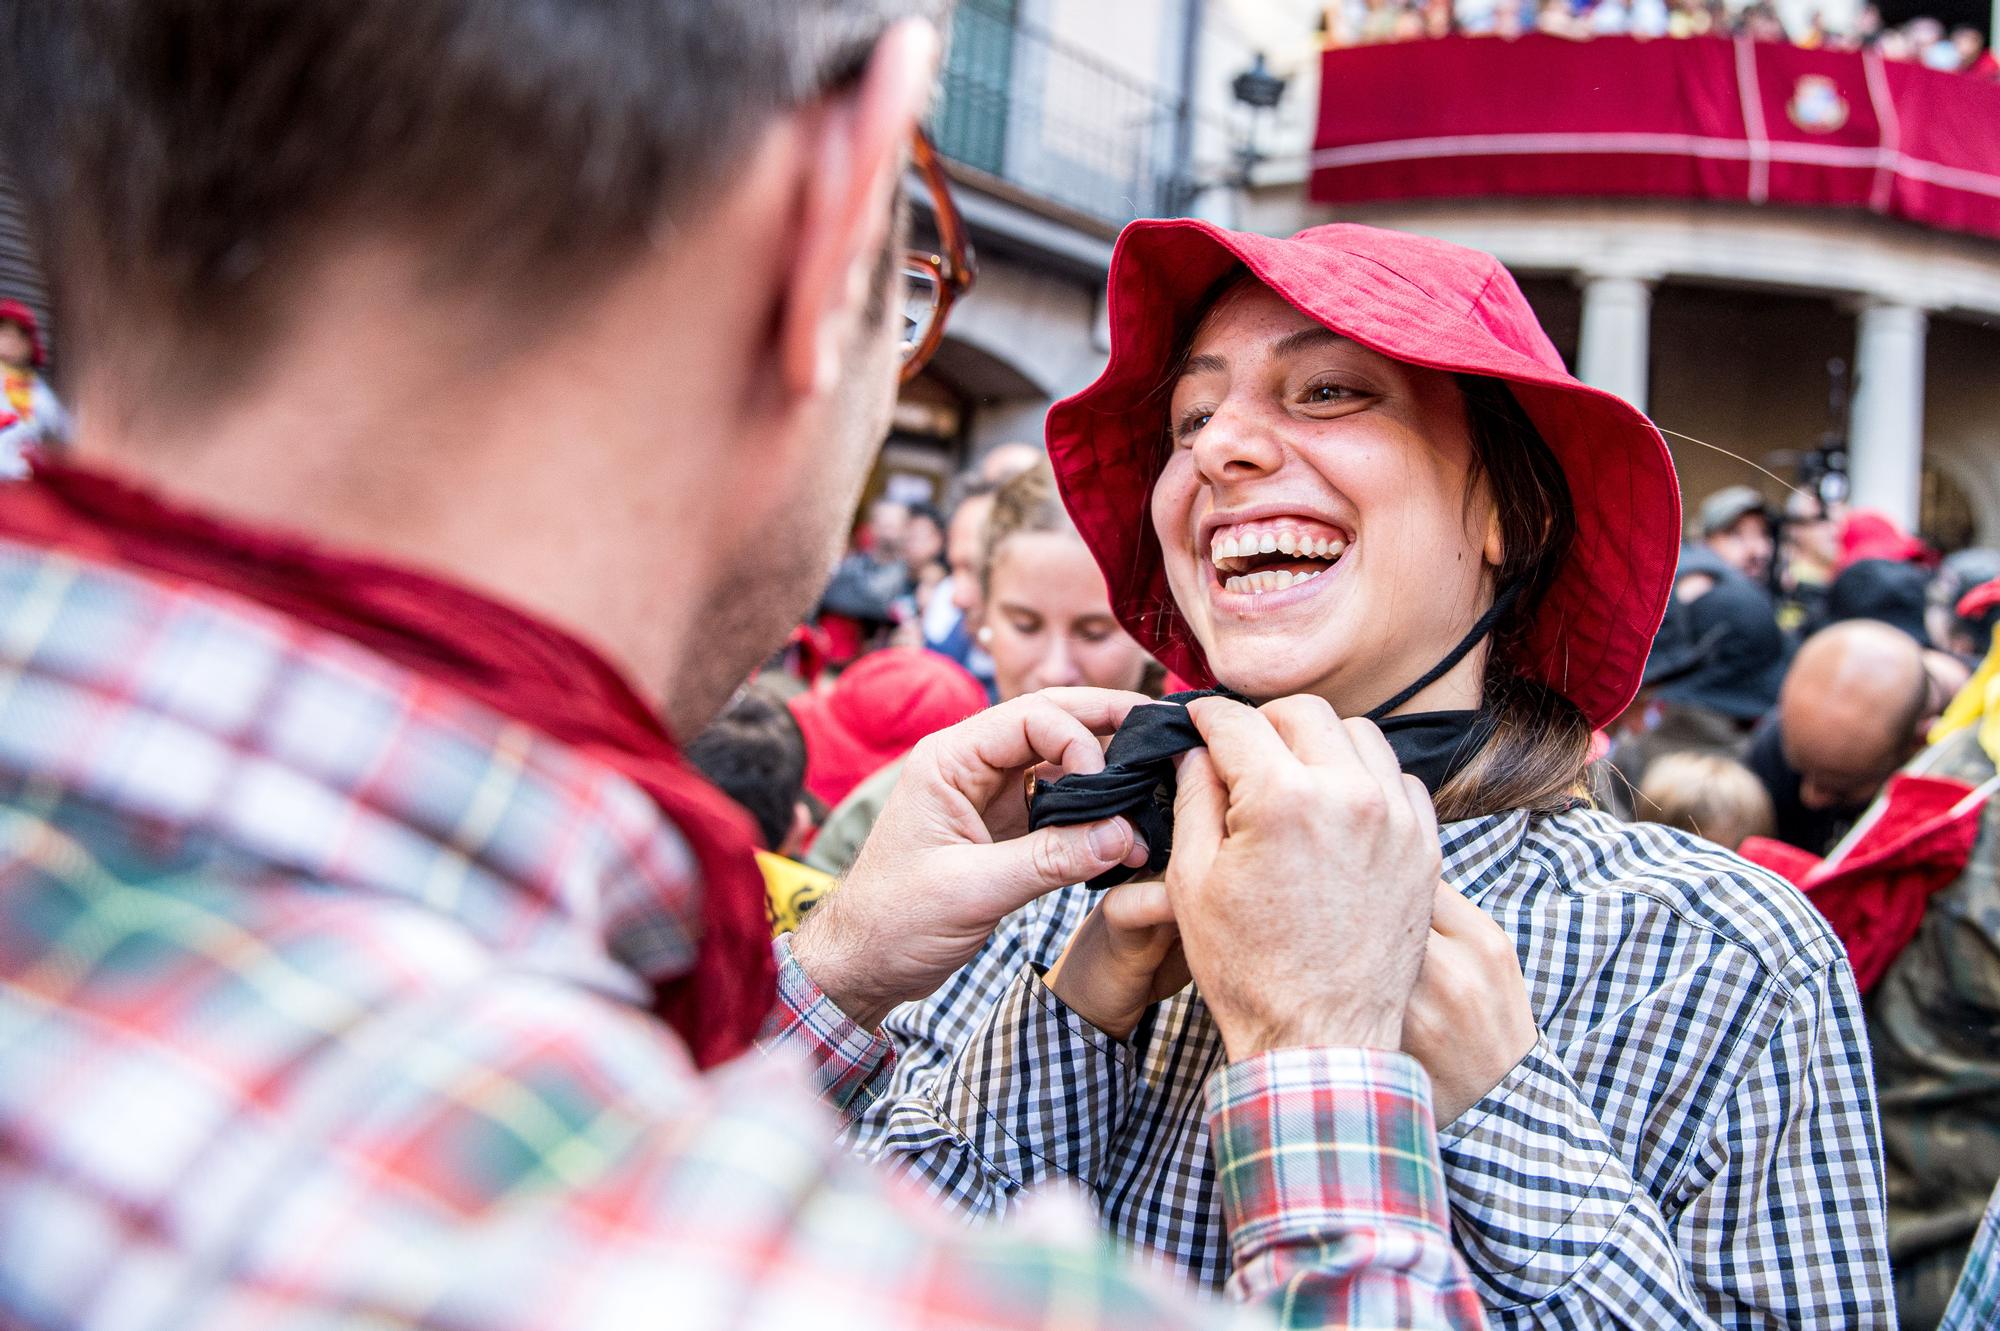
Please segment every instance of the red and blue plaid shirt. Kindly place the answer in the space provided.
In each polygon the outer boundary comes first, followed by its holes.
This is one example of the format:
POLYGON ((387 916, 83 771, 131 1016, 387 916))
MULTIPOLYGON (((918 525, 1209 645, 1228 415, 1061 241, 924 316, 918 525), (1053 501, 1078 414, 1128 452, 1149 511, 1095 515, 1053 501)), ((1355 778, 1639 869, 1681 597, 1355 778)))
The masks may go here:
MULTIPOLYGON (((629 781, 555 742, 335 637, 222 594, 0 542, 0 1322, 11 1327, 778 1327, 1190 1327, 1258 1313, 1209 1304, 1130 1270, 1073 1216, 975 1236, 842 1154, 820 1096, 851 1114, 882 1086, 893 1056, 786 964, 771 1042, 780 1051, 698 1075, 674 1033, 648 1011, 649 985, 689 958, 699 896, 687 843, 629 781)), ((1297 1049, 1228 1067, 1209 1084, 1209 1121, 1235 1249, 1234 1293, 1290 1326, 1476 1326, 1481 1314, 1451 1245, 1425 1080, 1401 1055, 1297 1049)))

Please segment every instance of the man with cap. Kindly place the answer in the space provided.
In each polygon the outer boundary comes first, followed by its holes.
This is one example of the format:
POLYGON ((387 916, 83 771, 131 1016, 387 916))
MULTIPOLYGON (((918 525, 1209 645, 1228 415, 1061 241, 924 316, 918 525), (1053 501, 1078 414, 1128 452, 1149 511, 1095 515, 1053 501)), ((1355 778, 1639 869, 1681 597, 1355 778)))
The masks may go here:
POLYGON ((1772 511, 1761 493, 1750 485, 1733 485, 1708 496, 1700 505, 1697 516, 1697 543, 1728 567, 1761 586, 1767 582, 1775 549, 1775 535, 1772 511))

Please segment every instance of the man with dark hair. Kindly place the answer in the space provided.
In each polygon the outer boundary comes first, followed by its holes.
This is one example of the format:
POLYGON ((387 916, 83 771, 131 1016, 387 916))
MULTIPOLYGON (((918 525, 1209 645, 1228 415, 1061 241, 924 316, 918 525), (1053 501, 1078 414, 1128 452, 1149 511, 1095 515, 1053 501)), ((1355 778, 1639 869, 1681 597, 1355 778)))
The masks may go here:
MULTIPOLYGON (((942 300, 898 333, 898 192, 911 156, 941 218, 952 215, 941 169, 913 131, 937 69, 939 0, 12 0, 0 9, 0 120, 62 302, 77 457, 0 493, 0 1322, 12 1326, 881 1327, 1184 1327, 1225 1316, 1128 1276, 1101 1250, 959 1233, 839 1154, 821 1098, 849 1117, 877 1094, 894 1059, 881 1016, 934 990, 1026 901, 1149 853, 1123 819, 1027 834, 1022 778, 1041 763, 1090 772, 1136 696, 1057 690, 990 710, 919 745, 861 863, 790 939, 771 948, 746 818, 690 770, 670 735, 695 735, 812 603, 887 427, 898 375, 920 369, 942 300)), ((1299 1326, 1478 1323, 1480 1306, 1452 1249, 1426 1078, 1396 1051, 1440 868, 1436 827, 1375 738, 1295 699, 1262 712, 1208 699, 1210 753, 1184 776, 1173 874, 1190 966, 1235 1055, 1206 1085, 1240 1296, 1299 1326), (1224 918, 1250 899, 1324 950, 1321 971, 1229 972, 1224 918)), ((963 248, 923 271, 964 286, 963 248)))
POLYGON ((805 738, 786 703, 764 688, 752 687, 740 694, 687 748, 686 757, 695 768, 754 818, 764 850, 795 857, 807 820, 803 803, 807 758, 805 738))

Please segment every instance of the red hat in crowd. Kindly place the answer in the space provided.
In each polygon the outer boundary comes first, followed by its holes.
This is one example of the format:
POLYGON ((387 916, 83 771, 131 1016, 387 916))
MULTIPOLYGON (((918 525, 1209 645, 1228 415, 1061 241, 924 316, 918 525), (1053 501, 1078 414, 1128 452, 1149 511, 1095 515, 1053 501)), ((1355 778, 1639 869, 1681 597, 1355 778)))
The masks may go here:
POLYGON ((12 322, 21 327, 29 339, 31 350, 31 364, 36 368, 44 367, 46 360, 46 353, 37 318, 31 309, 20 301, 10 300, 0 300, 0 322, 12 322))
POLYGON ((1955 605, 1954 612, 1958 618, 1971 620, 1976 619, 2000 605, 2000 579, 1995 579, 1979 585, 1966 592, 1955 605))
POLYGON ((1577 519, 1573 546, 1534 614, 1523 671, 1574 702, 1595 727, 1609 724, 1633 698, 1669 596, 1678 557, 1681 516, 1679 487, 1665 442, 1644 414, 1608 392, 1588 387, 1569 374, 1511 275, 1490 255, 1426 237, 1352 224, 1317 226, 1286 239, 1229 231, 1192 219, 1135 221, 1120 236, 1108 281, 1112 349, 1106 370, 1092 386, 1052 408, 1047 421, 1048 449, 1067 506, 1107 579, 1120 620, 1170 671, 1204 684, 1214 682, 1202 653, 1171 599, 1158 541, 1146 516, 1167 433, 1168 395, 1160 388, 1203 312, 1203 302, 1231 270, 1243 267, 1295 308, 1335 332, 1399 362, 1504 380, 1557 459, 1566 477, 1577 519))
POLYGON ((1854 510, 1845 517, 1839 536, 1841 551, 1839 566, 1842 570, 1863 560, 1886 560, 1930 565, 1935 559, 1935 554, 1924 541, 1903 531, 1893 520, 1881 513, 1869 510, 1854 510))
POLYGON ((901 756, 924 737, 982 711, 989 702, 983 686, 965 669, 941 654, 918 648, 891 648, 864 655, 828 689, 804 693, 790 700, 790 708, 803 733, 807 753, 806 790, 831 807, 869 776, 901 756))

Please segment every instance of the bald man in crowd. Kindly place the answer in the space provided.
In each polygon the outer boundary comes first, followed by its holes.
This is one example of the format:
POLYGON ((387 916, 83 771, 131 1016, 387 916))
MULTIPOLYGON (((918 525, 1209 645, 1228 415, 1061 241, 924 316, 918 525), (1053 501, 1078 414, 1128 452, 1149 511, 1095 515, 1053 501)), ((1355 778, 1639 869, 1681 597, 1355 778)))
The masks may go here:
POLYGON ((1801 647, 1783 681, 1777 710, 1758 728, 1745 760, 1770 793, 1779 839, 1820 856, 1828 852, 1896 770, 1916 754, 1948 695, 1933 681, 1921 647, 1904 632, 1871 619, 1838 623, 1813 636, 1801 647))

